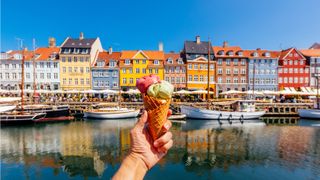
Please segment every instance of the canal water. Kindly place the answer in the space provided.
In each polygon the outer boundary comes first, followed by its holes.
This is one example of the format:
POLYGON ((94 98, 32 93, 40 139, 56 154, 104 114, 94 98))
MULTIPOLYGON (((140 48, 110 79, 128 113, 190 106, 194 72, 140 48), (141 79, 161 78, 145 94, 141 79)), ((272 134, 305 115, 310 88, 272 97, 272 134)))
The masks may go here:
MULTIPOLYGON (((214 121, 195 121, 189 120, 185 122, 174 122, 172 129, 174 141, 174 146, 163 160, 147 173, 145 179, 260 179, 320 179, 320 122, 302 120, 298 121, 294 120, 288 124, 279 123, 275 124, 266 123, 262 121, 250 121, 243 124, 235 122, 231 125, 227 123, 221 125, 214 121)), ((78 121, 66 123, 50 124, 40 124, 16 127, 1 127, 1 179, 47 179, 109 179, 118 168, 122 159, 126 156, 130 143, 129 132, 137 119, 130 119, 126 120, 104 120, 78 121)))

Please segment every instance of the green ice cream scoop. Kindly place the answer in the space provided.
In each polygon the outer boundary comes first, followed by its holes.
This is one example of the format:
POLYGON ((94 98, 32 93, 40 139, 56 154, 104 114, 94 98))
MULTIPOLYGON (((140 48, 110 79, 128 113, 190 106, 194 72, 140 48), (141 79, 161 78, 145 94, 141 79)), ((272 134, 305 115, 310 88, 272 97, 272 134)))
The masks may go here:
POLYGON ((151 96, 162 99, 167 99, 171 98, 174 88, 169 82, 165 81, 161 81, 161 83, 157 83, 150 86, 149 87, 147 91, 147 93, 150 97, 151 96))

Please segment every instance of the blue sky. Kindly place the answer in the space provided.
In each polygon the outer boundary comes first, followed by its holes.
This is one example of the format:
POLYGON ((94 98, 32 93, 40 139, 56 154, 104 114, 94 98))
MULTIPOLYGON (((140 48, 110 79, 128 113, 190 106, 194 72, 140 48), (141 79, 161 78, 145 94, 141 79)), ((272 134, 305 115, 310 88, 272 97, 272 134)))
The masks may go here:
POLYGON ((230 45, 239 45, 243 48, 248 49, 262 48, 267 49, 284 49, 290 47, 307 48, 315 42, 320 42, 320 22, 319 14, 320 0, 314 0, 185 0, 99 0, 57 0, 53 1, 45 0, 1 0, 1 51, 18 48, 16 38, 23 38, 25 46, 32 49, 32 38, 36 38, 37 46, 47 46, 48 36, 55 37, 59 46, 67 36, 78 37, 80 31, 84 32, 84 37, 100 37, 104 50, 111 46, 116 50, 143 49, 157 49, 159 40, 163 42, 165 51, 178 51, 182 49, 184 40, 194 40, 195 35, 200 35, 202 40, 207 40, 209 36, 214 45, 221 45, 224 40, 228 41, 230 45))

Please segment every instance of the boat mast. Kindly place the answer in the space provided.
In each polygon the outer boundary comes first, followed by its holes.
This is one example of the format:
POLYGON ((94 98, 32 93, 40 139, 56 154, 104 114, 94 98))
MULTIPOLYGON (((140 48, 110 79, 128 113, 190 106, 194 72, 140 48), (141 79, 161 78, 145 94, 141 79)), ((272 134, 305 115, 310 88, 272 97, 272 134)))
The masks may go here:
POLYGON ((121 92, 120 79, 121 79, 120 76, 120 62, 117 64, 119 64, 118 67, 119 65, 118 72, 118 85, 119 89, 118 94, 118 106, 120 109, 121 103, 121 92))
POLYGON ((319 94, 319 78, 320 72, 318 72, 319 70, 318 65, 318 61, 317 63, 318 59, 316 62, 316 73, 317 87, 317 95, 316 102, 317 100, 316 104, 317 102, 317 108, 320 109, 319 94))
POLYGON ((35 72, 36 68, 35 55, 35 40, 33 37, 33 103, 35 103, 36 86, 36 72, 35 74, 36 70, 35 72))
POLYGON ((22 66, 21 81, 21 110, 23 113, 24 109, 23 107, 24 105, 24 64, 25 60, 24 49, 22 49, 22 63, 21 61, 22 66))
POLYGON ((210 53, 211 55, 210 51, 211 47, 210 42, 210 37, 208 40, 208 58, 207 73, 207 77, 208 81, 207 82, 207 109, 209 109, 210 103, 209 104, 210 96, 210 53))
POLYGON ((255 67, 256 69, 255 63, 256 59, 254 59, 253 62, 253 95, 252 96, 254 101, 255 99, 255 70, 256 72, 255 67))

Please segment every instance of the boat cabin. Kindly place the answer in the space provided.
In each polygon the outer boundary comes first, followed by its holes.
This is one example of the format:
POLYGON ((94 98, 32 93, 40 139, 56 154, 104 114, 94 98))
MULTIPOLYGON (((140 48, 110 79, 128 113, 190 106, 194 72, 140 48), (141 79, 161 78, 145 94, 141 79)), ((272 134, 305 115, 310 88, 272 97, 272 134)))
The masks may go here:
POLYGON ((237 101, 237 102, 233 104, 233 109, 234 111, 243 112, 254 112, 255 110, 255 100, 241 100, 237 101))

